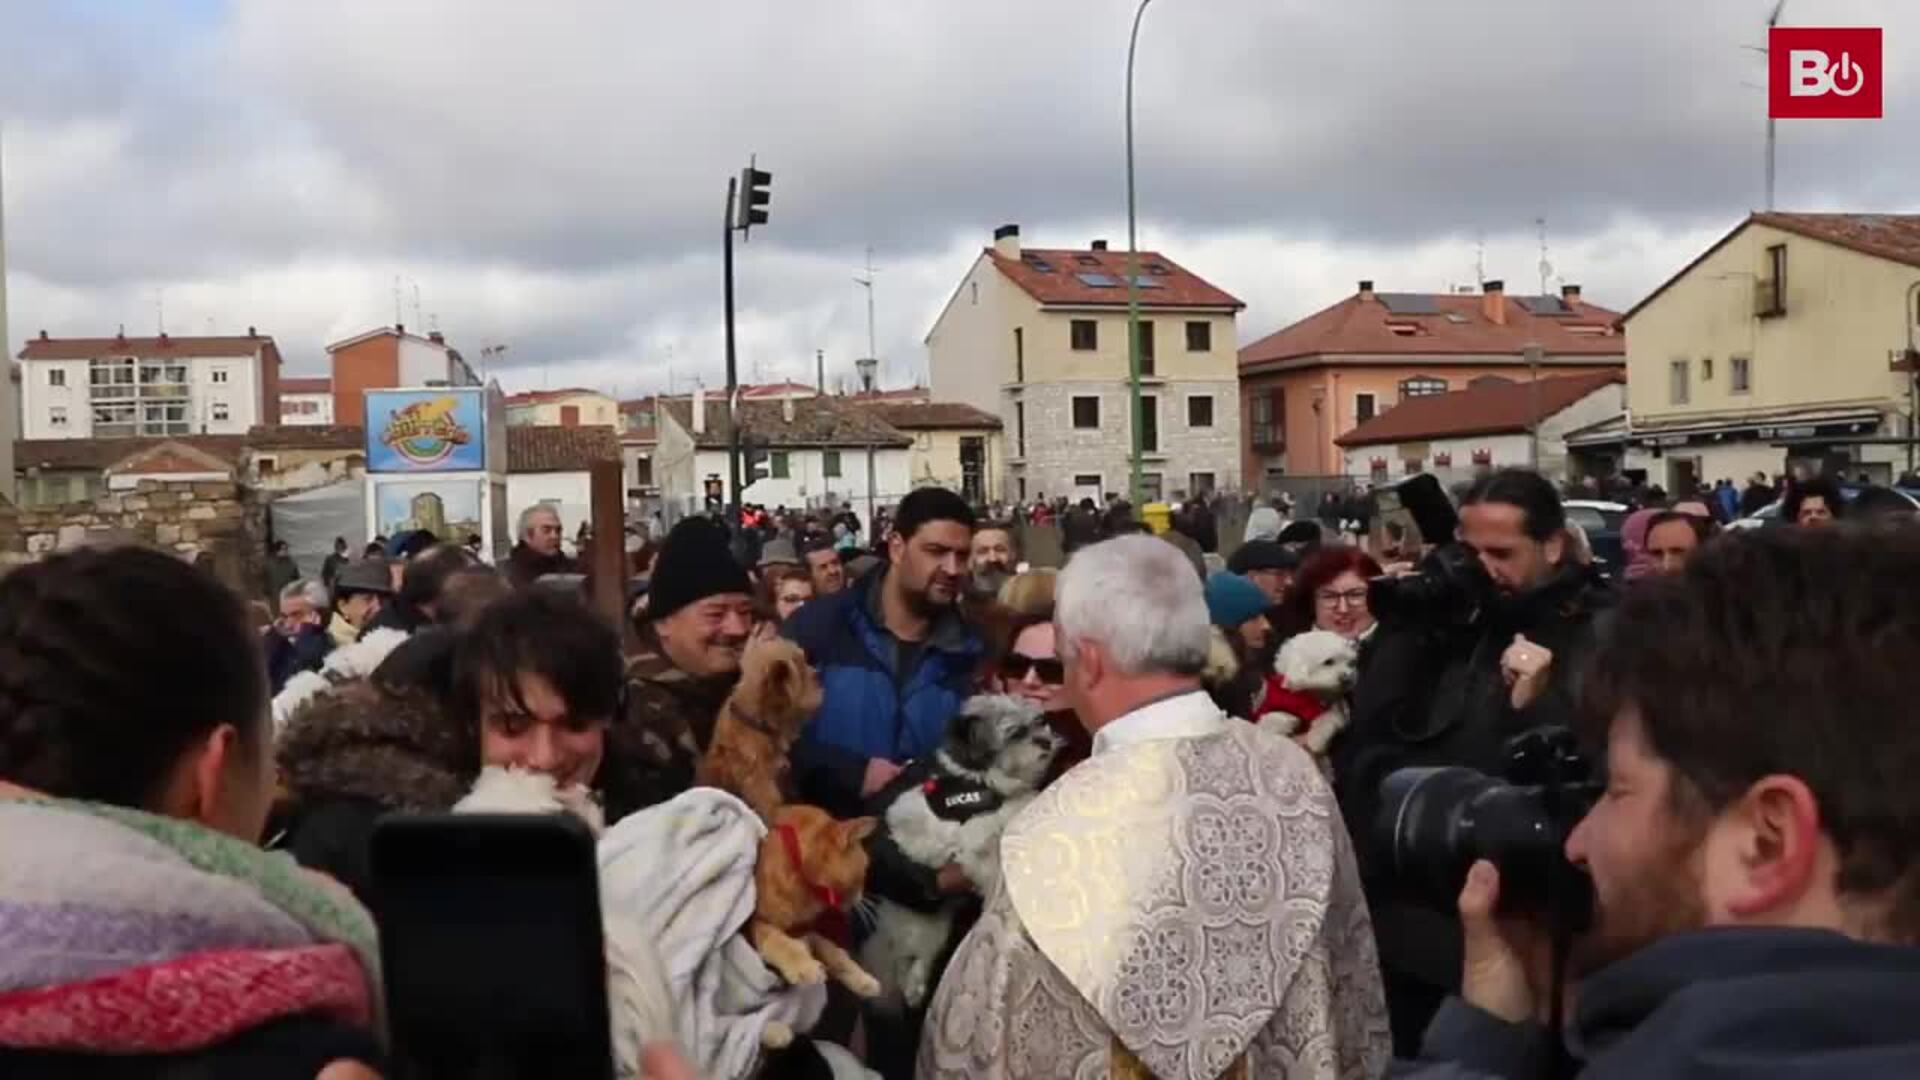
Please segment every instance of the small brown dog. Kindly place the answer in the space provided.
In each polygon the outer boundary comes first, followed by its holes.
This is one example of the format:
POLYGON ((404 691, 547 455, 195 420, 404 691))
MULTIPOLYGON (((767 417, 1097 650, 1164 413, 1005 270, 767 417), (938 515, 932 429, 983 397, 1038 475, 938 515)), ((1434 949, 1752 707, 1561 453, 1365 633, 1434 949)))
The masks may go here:
POLYGON ((844 916, 859 900, 870 862, 863 842, 877 827, 873 817, 840 822, 816 807, 789 804, 774 812, 755 867, 756 907, 746 929, 747 937, 768 965, 794 986, 821 982, 830 976, 864 999, 878 995, 881 985, 842 948, 813 929, 831 912, 844 916))
POLYGON ((741 798, 766 822, 771 823, 773 812, 785 801, 789 751, 802 728, 820 707, 823 689, 800 647, 782 638, 750 644, 743 656, 741 679, 717 716, 713 737, 697 769, 694 783, 727 791, 741 798))

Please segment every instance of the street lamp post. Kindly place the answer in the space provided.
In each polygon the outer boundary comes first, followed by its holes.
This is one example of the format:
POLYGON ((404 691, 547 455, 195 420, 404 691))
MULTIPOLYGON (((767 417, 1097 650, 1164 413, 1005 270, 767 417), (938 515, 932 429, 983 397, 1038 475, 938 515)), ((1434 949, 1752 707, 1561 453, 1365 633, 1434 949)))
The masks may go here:
POLYGON ((1128 287, 1128 334, 1130 422, 1130 472, 1129 501, 1139 513, 1143 487, 1143 414, 1139 309, 1139 273, 1136 228, 1133 116, 1133 76, 1138 34, 1144 12, 1150 0, 1140 0, 1132 26, 1128 49, 1125 103, 1126 176, 1128 233, 1127 283, 1128 287))

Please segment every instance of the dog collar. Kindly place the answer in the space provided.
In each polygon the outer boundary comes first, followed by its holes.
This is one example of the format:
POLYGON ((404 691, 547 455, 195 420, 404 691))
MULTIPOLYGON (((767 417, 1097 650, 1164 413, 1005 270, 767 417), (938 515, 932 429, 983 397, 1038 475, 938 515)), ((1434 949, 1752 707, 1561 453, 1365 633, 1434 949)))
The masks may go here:
POLYGON ((944 775, 931 778, 922 784, 922 790, 934 815, 947 821, 964 821, 978 815, 998 809, 1004 802, 1003 796, 992 788, 964 776, 944 775))

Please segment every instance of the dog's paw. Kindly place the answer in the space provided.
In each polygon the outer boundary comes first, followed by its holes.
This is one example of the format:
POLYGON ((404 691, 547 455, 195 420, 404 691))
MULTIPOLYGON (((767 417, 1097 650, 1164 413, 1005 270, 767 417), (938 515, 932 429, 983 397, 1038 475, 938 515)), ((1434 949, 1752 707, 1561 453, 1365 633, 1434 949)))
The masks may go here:
POLYGON ((763 1048, 771 1050, 784 1049, 792 1044, 795 1034, 789 1026, 779 1021, 769 1021, 761 1032, 760 1040, 763 1048))

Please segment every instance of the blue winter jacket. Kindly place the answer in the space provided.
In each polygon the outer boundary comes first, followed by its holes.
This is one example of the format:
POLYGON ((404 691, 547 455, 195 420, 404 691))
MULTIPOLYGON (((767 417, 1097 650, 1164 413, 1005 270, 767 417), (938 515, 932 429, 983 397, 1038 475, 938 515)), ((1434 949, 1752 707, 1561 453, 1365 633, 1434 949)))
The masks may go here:
POLYGON ((786 624, 783 634, 800 645, 823 681, 823 705, 804 730, 790 757, 800 799, 846 818, 861 813, 861 788, 868 759, 880 758, 902 763, 929 753, 940 745, 950 720, 970 691, 972 678, 983 647, 978 635, 954 613, 940 618, 907 673, 894 671, 899 644, 878 615, 879 590, 888 568, 882 566, 837 594, 805 603, 786 624))

